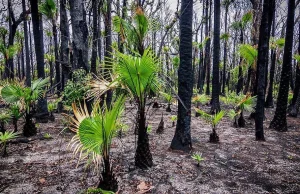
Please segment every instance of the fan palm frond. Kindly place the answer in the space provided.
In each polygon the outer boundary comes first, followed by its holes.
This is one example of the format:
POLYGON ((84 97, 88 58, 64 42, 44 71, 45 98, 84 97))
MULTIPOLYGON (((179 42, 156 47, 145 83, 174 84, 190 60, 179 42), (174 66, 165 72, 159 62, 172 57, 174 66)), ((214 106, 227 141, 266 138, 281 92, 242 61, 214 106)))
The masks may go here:
POLYGON ((119 122, 118 120, 124 108, 125 97, 119 97, 111 108, 111 109, 106 108, 105 107, 103 111, 99 106, 94 106, 93 112, 90 116, 82 107, 78 108, 75 106, 73 106, 73 111, 75 115, 76 119, 76 126, 74 126, 76 129, 76 135, 72 139, 69 145, 72 148, 75 155, 79 154, 79 158, 83 159, 88 156, 92 156, 94 162, 99 164, 101 158, 107 158, 109 155, 112 139, 116 134, 117 130, 117 126, 119 126, 119 122))
POLYGON ((248 44, 243 44, 239 45, 239 53, 242 58, 247 62, 247 64, 251 65, 256 61, 258 54, 257 48, 256 50, 253 46, 252 46, 248 44))

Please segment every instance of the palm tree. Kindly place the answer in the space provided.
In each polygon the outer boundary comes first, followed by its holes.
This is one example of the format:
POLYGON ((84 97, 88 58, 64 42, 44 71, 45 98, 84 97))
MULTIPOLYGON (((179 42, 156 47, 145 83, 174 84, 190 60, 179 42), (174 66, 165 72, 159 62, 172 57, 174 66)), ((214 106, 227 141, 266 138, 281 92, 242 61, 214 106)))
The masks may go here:
POLYGON ((11 115, 6 112, 0 112, 0 132, 5 133, 6 129, 5 128, 5 124, 9 122, 8 121, 11 119, 11 115))
POLYGON ((220 17, 221 13, 220 6, 220 0, 215 0, 214 3, 214 29, 213 48, 213 73, 212 86, 212 90, 211 113, 215 114, 219 112, 220 110, 220 105, 219 98, 220 90, 219 73, 220 53, 220 17))
POLYGON ((218 143, 219 141, 219 136, 217 134, 216 130, 217 126, 224 116, 225 114, 226 113, 222 110, 217 113, 212 115, 208 114, 205 112, 201 110, 196 108, 196 112, 200 114, 200 115, 206 122, 212 126, 212 133, 210 135, 210 140, 208 140, 212 143, 218 143))
POLYGON ((36 127, 32 120, 34 115, 36 106, 35 107, 35 102, 40 99, 43 98, 45 92, 45 88, 49 81, 49 77, 45 79, 38 79, 33 82, 32 81, 31 87, 26 87, 20 84, 16 83, 9 84, 3 87, 1 91, 1 95, 4 100, 8 103, 19 103, 17 102, 24 104, 25 110, 24 109, 25 119, 25 124, 23 130, 23 134, 27 137, 35 135, 37 131, 36 127))
POLYGON ((193 10, 193 0, 182 0, 181 5, 180 30, 180 42, 179 47, 180 63, 178 71, 178 97, 180 100, 178 107, 177 124, 175 134, 171 143, 171 149, 188 151, 192 148, 190 123, 191 121, 191 100, 193 93, 193 80, 192 57, 192 32, 193 10))
POLYGON ((23 115, 21 108, 21 107, 20 103, 15 103, 10 106, 10 111, 14 127, 14 132, 17 132, 18 128, 18 123, 17 123, 18 121, 23 115))
MULTIPOLYGON (((249 12, 245 14, 244 14, 240 21, 233 22, 231 26, 234 30, 239 31, 240 31, 240 44, 243 44, 244 42, 244 32, 249 23, 252 21, 252 14, 253 13, 249 12)), ((242 90, 244 80, 243 77, 243 72, 242 67, 243 66, 239 65, 238 82, 237 86, 237 90, 236 91, 238 95, 242 90)), ((240 61, 240 65, 242 61, 242 59, 241 58, 240 61)))
MULTIPOLYGON (((244 69, 248 69, 248 77, 246 85, 244 91, 245 95, 248 92, 250 83, 250 77, 249 77, 250 75, 252 80, 251 87, 254 88, 254 82, 253 84, 253 80, 255 80, 255 70, 257 67, 257 60, 258 52, 256 48, 255 47, 248 44, 240 44, 239 47, 238 53, 239 53, 241 61, 241 63, 239 66, 239 71, 241 68, 243 73, 246 70, 244 69), (243 65, 243 63, 245 64, 247 65, 243 65)), ((241 76, 244 76, 242 72, 241 76)))
POLYGON ((269 27, 272 26, 268 23, 270 22, 272 23, 273 14, 275 7, 275 0, 265 0, 263 6, 263 11, 261 20, 259 40, 258 51, 257 75, 257 99, 255 119, 256 140, 260 140, 264 141, 265 140, 264 135, 263 120, 264 122, 264 111, 265 105, 264 107, 265 99, 265 89, 266 81, 265 77, 267 76, 266 73, 266 66, 268 65, 269 47, 270 32, 269 27), (268 17, 272 17, 271 19, 268 17))
POLYGON ((280 84, 278 96, 276 109, 274 117, 270 124, 270 128, 272 128, 279 131, 287 131, 287 125, 286 116, 288 99, 289 83, 291 71, 292 54, 293 40, 294 23, 295 7, 295 0, 289 0, 288 5, 288 12, 286 30, 285 43, 283 60, 283 64, 281 74, 280 84))
POLYGON ((10 140, 14 139, 18 137, 18 134, 14 132, 11 132, 7 131, 5 132, 0 132, 0 145, 4 146, 3 147, 2 150, 3 148, 2 153, 2 157, 6 157, 8 155, 7 152, 7 142, 10 140))
POLYGON ((57 21, 57 11, 56 4, 54 0, 46 0, 46 1, 39 5, 39 12, 46 16, 49 21, 50 19, 52 26, 52 31, 54 39, 54 44, 55 62, 55 70, 56 74, 55 78, 57 87, 57 93, 59 97, 60 95, 61 86, 60 81, 60 66, 58 52, 59 48, 58 44, 57 25, 56 19, 57 21))
POLYGON ((91 92, 93 96, 97 99, 102 95, 109 90, 116 88, 123 88, 128 94, 132 96, 138 108, 137 116, 136 121, 138 132, 138 139, 136 152, 135 157, 135 165, 140 168, 145 169, 153 165, 152 157, 149 146, 149 141, 147 132, 146 115, 146 99, 150 92, 150 91, 154 92, 158 91, 158 72, 159 68, 158 64, 158 60, 150 49, 144 50, 144 54, 140 56, 136 52, 136 56, 128 55, 122 53, 118 51, 115 51, 114 56, 114 61, 111 62, 112 65, 111 70, 113 72, 112 77, 108 80, 101 76, 98 81, 93 83, 91 92))
POLYGON ((248 94, 249 95, 238 94, 240 95, 229 95, 227 101, 230 104, 234 104, 234 109, 232 109, 229 113, 229 115, 234 122, 234 126, 237 127, 241 127, 241 128, 245 127, 246 122, 245 124, 244 113, 246 111, 252 113, 256 109, 254 109, 256 102, 256 96, 252 97, 248 94))
POLYGON ((102 164, 100 181, 98 185, 98 188, 115 192, 118 190, 118 183, 113 171, 111 164, 110 155, 110 151, 112 140, 117 134, 117 127, 120 126, 120 120, 119 120, 124 108, 125 99, 124 96, 120 96, 113 105, 110 110, 104 106, 104 110, 95 104, 93 110, 91 114, 88 113, 86 106, 77 108, 75 104, 72 105, 75 118, 71 117, 71 123, 76 134, 71 140, 70 145, 73 145, 74 150, 74 154, 80 153, 80 159, 86 158, 91 156, 96 165, 96 169, 98 169, 100 164, 102 164))
POLYGON ((0 41, 0 52, 3 56, 5 67, 5 71, 7 72, 11 71, 9 69, 9 60, 12 59, 17 52, 18 50, 18 45, 13 45, 6 47, 4 42, 0 41))

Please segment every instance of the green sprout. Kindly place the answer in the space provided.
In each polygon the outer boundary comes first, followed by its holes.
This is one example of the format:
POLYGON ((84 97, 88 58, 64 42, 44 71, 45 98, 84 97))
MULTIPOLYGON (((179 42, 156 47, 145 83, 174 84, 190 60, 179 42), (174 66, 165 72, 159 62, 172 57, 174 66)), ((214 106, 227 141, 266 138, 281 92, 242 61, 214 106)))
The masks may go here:
POLYGON ((176 115, 172 115, 170 119, 171 119, 172 123, 172 127, 176 126, 175 125, 175 121, 177 120, 177 116, 176 115))
POLYGON ((152 127, 153 126, 149 125, 147 127, 147 133, 151 133, 152 129, 152 127))
POLYGON ((195 160, 197 161, 197 166, 199 167, 200 166, 200 162, 205 160, 202 156, 202 154, 194 153, 191 157, 195 160))

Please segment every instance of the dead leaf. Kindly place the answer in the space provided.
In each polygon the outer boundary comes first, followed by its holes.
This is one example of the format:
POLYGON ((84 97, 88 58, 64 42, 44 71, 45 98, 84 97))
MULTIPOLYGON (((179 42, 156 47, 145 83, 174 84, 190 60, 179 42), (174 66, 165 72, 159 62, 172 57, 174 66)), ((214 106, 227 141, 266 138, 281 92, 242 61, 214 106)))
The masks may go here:
POLYGON ((146 190, 150 187, 148 186, 147 185, 143 180, 137 187, 138 190, 146 190))
POLYGON ((42 185, 43 184, 46 182, 45 178, 40 178, 39 181, 42 185))

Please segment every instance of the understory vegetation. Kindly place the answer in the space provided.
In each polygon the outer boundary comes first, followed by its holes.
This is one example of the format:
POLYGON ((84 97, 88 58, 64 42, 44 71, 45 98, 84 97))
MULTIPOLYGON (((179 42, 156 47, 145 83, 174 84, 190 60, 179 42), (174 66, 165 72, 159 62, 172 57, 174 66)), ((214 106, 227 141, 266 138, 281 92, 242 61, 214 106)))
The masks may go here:
POLYGON ((73 0, 9 0, 2 4, 0 30, 0 173, 0 193, 101 193, 106 194, 123 193, 299 193, 300 169, 299 135, 300 77, 300 45, 299 0, 249 0, 180 0, 175 2, 163 0, 91 0, 87 1, 73 0), (21 183, 22 172, 28 181, 21 183), (37 173, 29 178, 34 169, 37 173))

